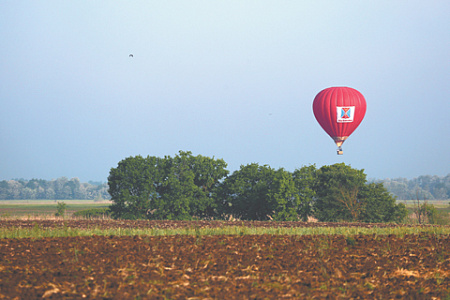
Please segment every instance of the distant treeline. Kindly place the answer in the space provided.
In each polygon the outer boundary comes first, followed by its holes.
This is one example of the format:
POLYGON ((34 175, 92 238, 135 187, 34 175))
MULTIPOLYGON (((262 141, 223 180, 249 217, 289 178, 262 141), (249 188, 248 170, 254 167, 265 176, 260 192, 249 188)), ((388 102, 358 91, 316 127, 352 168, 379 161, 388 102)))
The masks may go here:
POLYGON ((69 179, 65 177, 59 177, 61 178, 51 180, 35 179, 28 180, 22 179, 6 180, 0 181, 0 200, 13 200, 32 199, 41 200, 45 199, 54 200, 62 200, 79 199, 81 200, 110 199, 107 183, 99 183, 90 181, 89 183, 81 183, 78 178, 69 179))
POLYGON ((421 200, 445 200, 450 199, 450 173, 444 177, 425 175, 409 180, 405 178, 399 178, 379 180, 372 180, 373 182, 382 183, 388 191, 397 197, 397 200, 417 200, 418 198, 421 200))

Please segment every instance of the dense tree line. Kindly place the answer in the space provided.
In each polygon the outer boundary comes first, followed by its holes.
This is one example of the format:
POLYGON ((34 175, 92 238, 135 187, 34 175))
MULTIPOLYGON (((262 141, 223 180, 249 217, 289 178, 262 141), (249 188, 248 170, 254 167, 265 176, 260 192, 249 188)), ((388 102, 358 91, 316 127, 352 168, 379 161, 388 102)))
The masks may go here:
POLYGON ((396 196, 398 200, 417 200, 418 198, 421 200, 445 200, 450 199, 450 173, 444 177, 425 175, 409 180, 405 178, 399 178, 379 180, 372 180, 375 182, 383 183, 384 187, 391 193, 396 196))
POLYGON ((404 204, 396 204, 396 200, 381 183, 368 183, 363 170, 356 170, 342 163, 329 166, 324 166, 318 169, 313 165, 303 167, 292 172, 254 163, 242 166, 230 175, 223 160, 200 156, 193 156, 191 152, 180 151, 175 157, 167 156, 163 158, 151 156, 144 157, 140 156, 129 157, 119 162, 117 167, 111 169, 108 181, 112 204, 111 209, 113 217, 129 219, 179 219, 210 218, 221 219, 231 217, 247 220, 307 220, 310 216, 322 221, 400 222, 408 214, 404 204))
POLYGON ((226 164, 223 160, 199 156, 194 156, 189 152, 181 152, 173 158, 168 156, 163 158, 151 157, 144 158, 140 156, 130 157, 120 162, 117 168, 112 168, 108 178, 109 192, 114 203, 111 208, 114 217, 132 219, 137 218, 160 219, 188 219, 194 216, 201 218, 209 217, 215 214, 216 205, 214 196, 220 180, 227 176, 226 164))
POLYGON ((106 183, 97 183, 93 182, 87 183, 81 183, 78 178, 69 179, 65 177, 60 177, 60 178, 51 180, 35 179, 27 180, 23 179, 7 180, 0 181, 0 200, 16 200, 21 199, 40 200, 47 199, 52 200, 87 199, 109 199, 108 187, 106 183))

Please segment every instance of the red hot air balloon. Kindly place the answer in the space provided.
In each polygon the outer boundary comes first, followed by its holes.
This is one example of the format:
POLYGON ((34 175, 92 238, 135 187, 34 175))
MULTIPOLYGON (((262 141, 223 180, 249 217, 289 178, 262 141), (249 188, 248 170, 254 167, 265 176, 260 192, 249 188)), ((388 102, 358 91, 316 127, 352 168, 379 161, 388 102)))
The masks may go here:
POLYGON ((352 88, 346 87, 330 87, 318 93, 313 102, 313 111, 316 119, 321 126, 335 142, 338 147, 337 154, 341 155, 343 154, 342 147, 343 142, 348 138, 359 125, 365 116, 366 108, 366 102, 362 94, 358 91, 352 88))

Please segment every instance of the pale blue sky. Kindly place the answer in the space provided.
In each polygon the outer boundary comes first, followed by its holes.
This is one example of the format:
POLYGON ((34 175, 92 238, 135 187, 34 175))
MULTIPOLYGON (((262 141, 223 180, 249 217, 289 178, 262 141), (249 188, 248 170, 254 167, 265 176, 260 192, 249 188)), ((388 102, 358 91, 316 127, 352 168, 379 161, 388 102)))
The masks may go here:
POLYGON ((376 0, 377 1, 281 1, 230 1, 15 1, 0 1, 0 179, 76 177, 83 181, 93 180, 106 181, 110 168, 126 157, 137 155, 172 156, 181 150, 226 160, 230 172, 238 169, 240 165, 255 162, 292 171, 304 165, 315 164, 319 166, 345 162, 355 168, 364 169, 369 178, 404 177, 411 178, 426 174, 443 176, 450 173, 450 42, 450 1, 376 0), (360 91, 367 100, 367 114, 361 125, 343 145, 344 156, 337 156, 334 143, 316 122, 312 112, 312 102, 318 91, 331 86, 350 86, 360 91))

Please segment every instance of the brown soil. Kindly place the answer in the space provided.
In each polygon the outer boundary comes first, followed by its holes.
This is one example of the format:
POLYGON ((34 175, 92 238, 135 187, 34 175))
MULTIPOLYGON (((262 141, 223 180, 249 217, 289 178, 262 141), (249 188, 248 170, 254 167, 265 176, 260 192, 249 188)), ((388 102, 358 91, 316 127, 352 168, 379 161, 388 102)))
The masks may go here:
MULTIPOLYGON (((231 236, 136 236, 132 237, 104 236, 32 239, 0 239, 0 298, 15 299, 77 299, 81 298, 96 299, 294 299, 322 298, 389 299, 393 298, 418 299, 446 298, 450 296, 450 236, 420 234, 401 237, 395 236, 358 235, 353 237, 316 235, 311 236, 255 235, 231 236)), ((177 222, 155 222, 160 224, 180 224, 177 222)), ((0 226, 4 228, 5 222, 1 221, 0 226)), ((273 226, 280 223, 267 222, 273 226)), ((107 221, 113 226, 116 222, 107 221)))

